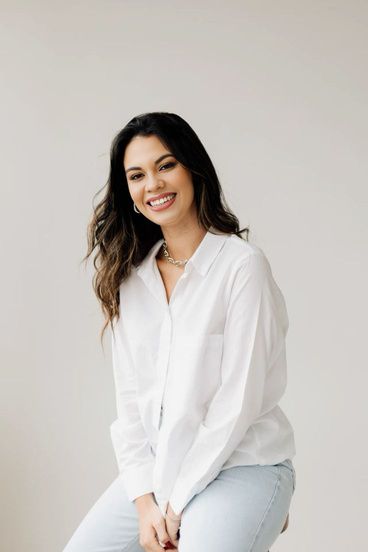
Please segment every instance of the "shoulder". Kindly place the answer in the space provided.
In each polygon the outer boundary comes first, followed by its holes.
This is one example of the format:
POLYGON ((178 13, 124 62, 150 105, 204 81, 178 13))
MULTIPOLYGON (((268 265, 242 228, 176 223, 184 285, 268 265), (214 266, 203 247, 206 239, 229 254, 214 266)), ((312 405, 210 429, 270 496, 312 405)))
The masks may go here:
POLYGON ((263 249, 254 243, 245 240, 234 234, 228 239, 227 248, 228 261, 231 262, 235 272, 240 272, 244 273, 248 272, 261 274, 262 273, 271 272, 270 264, 267 256, 263 249))
POLYGON ((262 248, 254 244, 241 239, 237 235, 232 235, 229 245, 231 245, 232 253, 237 253, 232 258, 238 257, 232 280, 232 293, 243 293, 256 296, 262 294, 267 302, 273 305, 274 310, 282 313, 283 321, 286 329, 288 326, 288 317, 285 298, 276 278, 270 262, 268 256, 262 248))
POLYGON ((229 292, 229 297, 236 297, 243 294, 248 297, 258 297, 262 294, 266 301, 270 301, 278 308, 285 311, 285 300, 281 289, 278 283, 278 279, 275 275, 267 254, 260 246, 242 239, 233 234, 227 243, 228 253, 227 263, 229 276, 227 289, 229 292))
POLYGON ((248 241, 241 238, 235 234, 230 234, 227 244, 227 248, 230 253, 238 257, 243 261, 248 260, 251 255, 259 255, 265 257, 266 256, 262 248, 254 243, 248 241))

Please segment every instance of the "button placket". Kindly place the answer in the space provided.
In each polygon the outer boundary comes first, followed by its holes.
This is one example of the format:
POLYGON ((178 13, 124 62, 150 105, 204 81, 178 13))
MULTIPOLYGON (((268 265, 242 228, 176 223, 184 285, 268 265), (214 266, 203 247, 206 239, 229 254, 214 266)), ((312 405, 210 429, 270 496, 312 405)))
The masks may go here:
POLYGON ((158 384, 157 407, 157 414, 156 418, 157 422, 157 428, 159 429, 161 425, 163 414, 163 404, 169 366, 173 324, 172 316, 174 303, 178 303, 178 297, 176 297, 178 290, 182 284, 182 280, 185 280, 188 276, 192 268, 190 264, 187 264, 184 271, 176 283, 169 302, 167 301, 165 288, 161 276, 159 275, 161 285, 166 308, 166 313, 162 324, 160 336, 160 343, 158 359, 158 384))
POLYGON ((170 349, 172 330, 171 312, 168 306, 161 329, 158 359, 158 380, 157 403, 157 412, 156 416, 157 424, 156 423, 158 429, 161 424, 163 409, 163 400, 167 378, 167 374, 170 356, 170 349))

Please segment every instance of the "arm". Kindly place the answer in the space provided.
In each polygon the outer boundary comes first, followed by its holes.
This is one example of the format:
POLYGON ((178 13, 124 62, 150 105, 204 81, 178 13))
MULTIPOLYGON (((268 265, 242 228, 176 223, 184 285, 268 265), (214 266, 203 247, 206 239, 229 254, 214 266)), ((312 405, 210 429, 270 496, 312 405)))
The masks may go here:
POLYGON ((252 253, 238 271, 230 295, 224 331, 224 342, 221 368, 222 382, 210 404, 205 418, 201 424, 194 440, 184 459, 169 500, 170 505, 175 514, 180 515, 186 505, 194 495, 202 491, 218 474, 224 464, 239 444, 250 427, 256 419, 271 408, 264 399, 265 383, 268 371, 276 360, 283 348, 288 325, 287 313, 281 293, 273 279, 271 269, 267 259, 263 253, 252 253))
POLYGON ((153 485, 152 478, 154 462, 154 458, 144 429, 142 425, 137 402, 136 380, 127 340, 119 319, 112 334, 112 358, 117 410, 118 417, 110 426, 111 437, 121 478, 130 501, 134 501, 138 497, 153 492, 153 485))

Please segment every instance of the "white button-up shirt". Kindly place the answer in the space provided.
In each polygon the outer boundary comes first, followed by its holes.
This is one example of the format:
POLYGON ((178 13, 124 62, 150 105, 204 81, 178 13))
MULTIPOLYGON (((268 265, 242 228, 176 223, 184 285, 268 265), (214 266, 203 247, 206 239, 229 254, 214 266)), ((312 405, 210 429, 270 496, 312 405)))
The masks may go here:
POLYGON ((275 281, 267 258, 259 247, 233 234, 214 234, 210 230, 205 235, 178 280, 168 303, 164 285, 155 257, 164 239, 157 241, 140 264, 120 286, 120 315, 112 334, 112 354, 118 418, 111 424, 111 436, 121 478, 130 501, 151 491, 164 516, 169 501, 175 514, 180 514, 193 496, 200 492, 224 469, 239 465, 274 464, 295 456, 295 446, 292 426, 278 403, 285 391, 287 380, 285 339, 288 328, 288 317, 283 295, 275 281))

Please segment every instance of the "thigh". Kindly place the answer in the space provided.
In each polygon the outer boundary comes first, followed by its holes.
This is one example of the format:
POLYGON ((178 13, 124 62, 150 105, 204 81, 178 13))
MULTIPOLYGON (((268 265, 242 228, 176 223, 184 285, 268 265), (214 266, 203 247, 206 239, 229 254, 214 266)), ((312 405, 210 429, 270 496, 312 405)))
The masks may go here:
POLYGON ((181 523, 178 552, 193 552, 193 550, 211 550, 211 552, 267 552, 280 534, 287 516, 295 486, 295 473, 291 460, 274 465, 238 466, 224 470, 200 493, 194 496, 184 510, 181 523))
POLYGON ((117 477, 96 502, 88 512, 74 533, 62 552, 144 552, 144 550, 139 544, 139 522, 135 504, 128 500, 121 478, 117 477))

